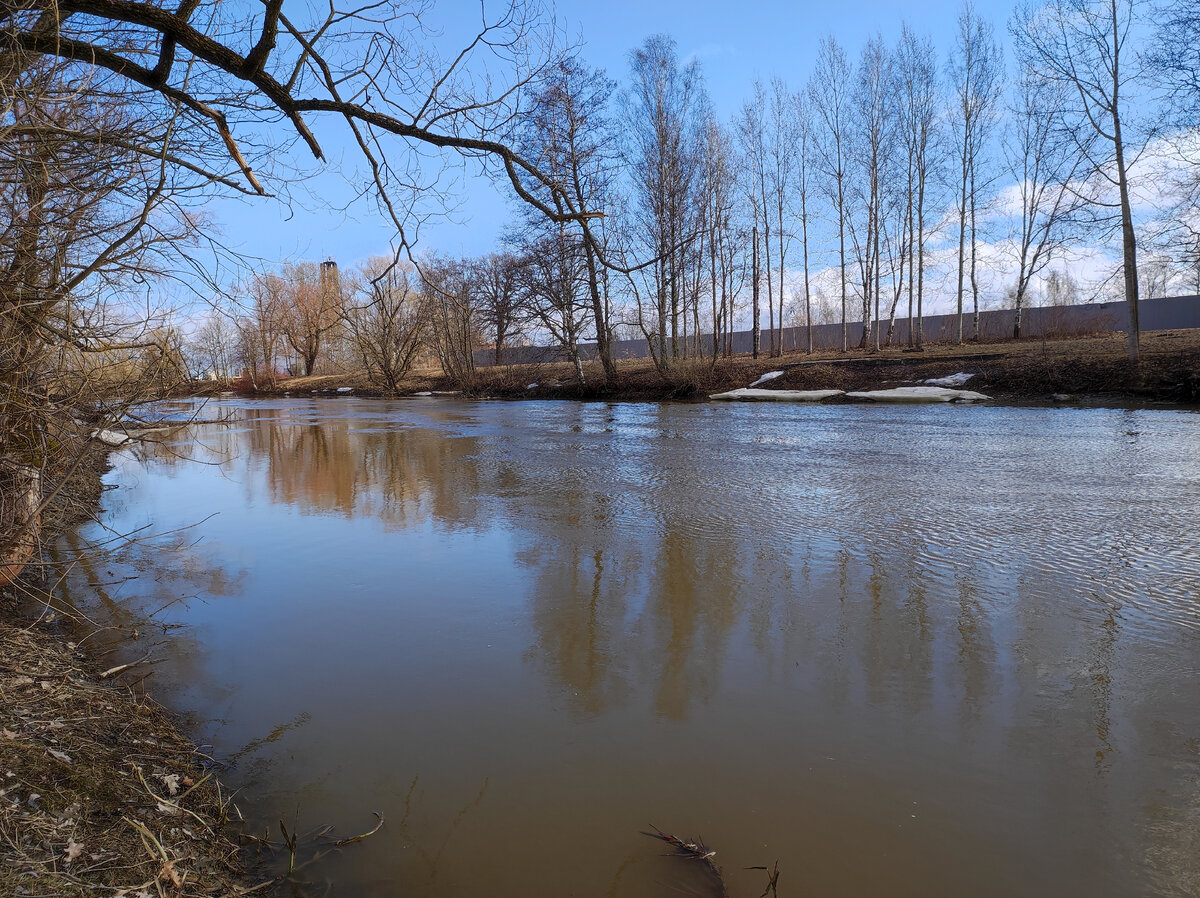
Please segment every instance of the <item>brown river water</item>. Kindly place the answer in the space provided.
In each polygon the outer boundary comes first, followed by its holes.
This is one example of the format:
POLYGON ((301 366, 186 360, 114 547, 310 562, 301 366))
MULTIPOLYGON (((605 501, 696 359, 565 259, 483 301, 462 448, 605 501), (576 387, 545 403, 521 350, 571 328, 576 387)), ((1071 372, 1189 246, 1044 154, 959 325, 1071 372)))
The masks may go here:
POLYGON ((103 519, 61 545, 61 556, 106 544, 108 558, 85 553, 63 588, 99 621, 151 614, 171 632, 148 628, 126 654, 161 658, 151 682, 166 704, 190 713, 191 733, 232 766, 225 774, 252 831, 334 826, 345 837, 387 820, 377 835, 303 871, 312 893, 345 896, 715 896, 705 870, 638 833, 650 824, 715 848, 732 897, 758 898, 767 881, 756 865, 780 864, 779 896, 1180 896, 1200 893, 1200 413, 1168 410, 670 404, 483 403, 437 399, 393 401, 347 399, 209 402, 197 416, 226 421, 174 431, 158 446, 115 454, 103 519))

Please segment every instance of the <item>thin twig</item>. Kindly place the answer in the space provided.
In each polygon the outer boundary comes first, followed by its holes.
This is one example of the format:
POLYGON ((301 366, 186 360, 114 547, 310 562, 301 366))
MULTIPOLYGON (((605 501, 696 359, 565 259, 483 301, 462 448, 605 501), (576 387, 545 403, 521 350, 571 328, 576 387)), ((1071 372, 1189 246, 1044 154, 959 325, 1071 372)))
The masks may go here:
POLYGON ((384 825, 385 819, 383 814, 379 812, 373 812, 374 816, 379 820, 376 826, 368 832, 343 840, 339 840, 335 842, 335 847, 339 848, 359 842, 375 834, 384 825))
POLYGON ((133 662, 116 666, 105 671, 100 674, 100 679, 108 679, 116 676, 134 667, 147 662, 152 658, 149 652, 142 658, 133 662))

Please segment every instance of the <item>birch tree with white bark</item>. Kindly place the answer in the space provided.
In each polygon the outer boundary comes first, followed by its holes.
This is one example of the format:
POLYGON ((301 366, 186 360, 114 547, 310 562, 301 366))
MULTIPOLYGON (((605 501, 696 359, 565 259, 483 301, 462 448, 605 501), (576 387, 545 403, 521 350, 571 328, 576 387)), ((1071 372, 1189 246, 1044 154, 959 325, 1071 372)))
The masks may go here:
POLYGON ((978 212, 981 189, 989 180, 989 142, 993 134, 1003 82, 1003 59, 994 34, 994 26, 981 17, 970 0, 966 0, 958 18, 955 44, 949 60, 949 76, 954 100, 951 119, 957 167, 957 196, 958 240, 956 301, 957 317, 956 342, 963 343, 964 293, 968 277, 971 292, 973 313, 972 339, 979 339, 978 212))

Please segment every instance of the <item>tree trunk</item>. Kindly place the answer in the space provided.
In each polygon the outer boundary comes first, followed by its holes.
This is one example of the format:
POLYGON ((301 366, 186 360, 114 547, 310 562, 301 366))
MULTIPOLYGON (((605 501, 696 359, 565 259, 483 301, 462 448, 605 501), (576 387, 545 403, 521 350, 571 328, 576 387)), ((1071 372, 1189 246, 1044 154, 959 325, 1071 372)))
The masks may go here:
MULTIPOLYGON (((959 228, 957 282, 957 318, 956 341, 960 346, 963 342, 963 317, 964 313, 963 304, 964 280, 965 254, 967 186, 968 181, 967 166, 967 152, 965 148, 962 163, 962 175, 959 212, 959 228)), ((964 148, 966 139, 964 137, 964 148)))
POLYGON ((970 278, 973 301, 973 341, 978 342, 980 338, 979 323, 979 295, 977 273, 977 240, 975 163, 973 159, 970 168, 970 214, 971 248, 970 278))
POLYGON ((807 353, 812 354, 814 350, 813 339, 813 326, 811 312, 811 299, 807 223, 806 202, 802 197, 802 236, 804 264, 805 304, 807 340, 807 353))
POLYGON ((757 235, 757 226, 752 232, 752 358, 758 359, 760 351, 760 310, 759 287, 759 269, 757 235))
MULTIPOLYGON (((592 247, 588 245, 585 252, 588 270, 589 288, 597 340, 597 351, 602 367, 605 384, 612 384, 616 377, 616 370, 611 355, 611 342, 604 300, 600 290, 596 261, 592 247)), ((497 362, 499 362, 499 342, 497 348, 497 362)))
MULTIPOLYGON (((917 310, 915 348, 919 351, 923 350, 923 295, 924 255, 924 202, 926 182, 926 172, 923 166, 918 175, 918 190, 916 222, 917 262, 916 276, 917 280, 917 310)), ((910 279, 913 274, 910 270, 910 279)))
POLYGON ((4 520, 0 520, 0 578, 0 587, 7 586, 19 576, 37 548, 40 534, 41 473, 38 468, 10 459, 2 459, 0 463, 0 480, 4 487, 4 520))
POLYGON ((838 192, 839 196, 838 204, 839 208, 839 253, 841 284, 841 322, 842 352, 847 353, 848 347, 847 302, 845 259, 845 221, 843 189, 839 178, 838 192))
POLYGON ((874 312, 873 339, 874 343, 873 348, 877 354, 880 350, 880 297, 881 275, 880 236, 882 220, 880 209, 880 189, 878 173, 878 165, 873 177, 875 198, 875 205, 874 216, 875 220, 873 252, 874 258, 874 279, 873 283, 874 299, 874 312))
POLYGON ((1019 286, 1016 294, 1015 303, 1013 338, 1019 340, 1021 336, 1022 312, 1024 296, 1025 291, 1023 286, 1019 286))
MULTIPOLYGON (((1139 297, 1136 249, 1136 238, 1133 225, 1119 109, 1119 69, 1114 61, 1113 70, 1113 139, 1118 178, 1121 213, 1121 226, 1126 300, 1129 312, 1128 355, 1130 362, 1137 366, 1140 360, 1140 346, 1139 297)), ((1115 3, 1113 9, 1114 41, 1117 33, 1115 3)))

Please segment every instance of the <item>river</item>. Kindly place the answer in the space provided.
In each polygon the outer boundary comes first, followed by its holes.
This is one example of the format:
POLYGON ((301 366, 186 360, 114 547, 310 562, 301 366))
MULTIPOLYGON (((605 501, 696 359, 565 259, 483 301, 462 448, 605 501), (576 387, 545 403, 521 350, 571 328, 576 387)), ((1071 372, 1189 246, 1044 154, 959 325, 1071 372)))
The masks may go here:
POLYGON ((102 522, 82 529, 59 551, 82 556, 63 586, 99 623, 154 619, 125 654, 161 658, 151 682, 168 705, 190 712, 190 732, 233 765, 225 775, 253 832, 331 824, 345 837, 387 820, 378 834, 303 872, 337 896, 714 895, 703 868, 639 834, 651 824, 715 848, 732 896, 756 898, 767 884, 759 865, 780 864, 780 896, 1196 895, 1200 876, 1200 414, 1171 410, 499 402, 316 399, 208 402, 197 416, 225 420, 171 432, 157 445, 115 454, 102 522))

